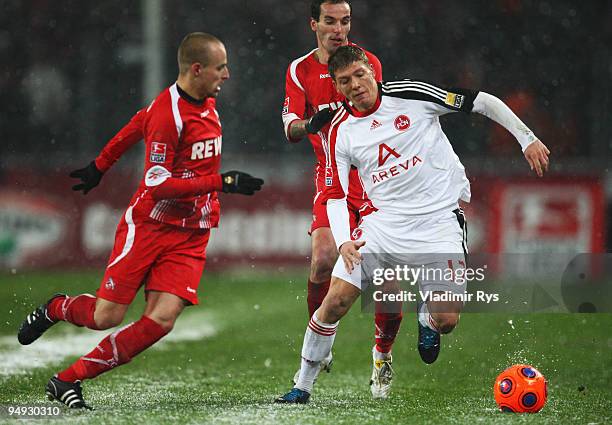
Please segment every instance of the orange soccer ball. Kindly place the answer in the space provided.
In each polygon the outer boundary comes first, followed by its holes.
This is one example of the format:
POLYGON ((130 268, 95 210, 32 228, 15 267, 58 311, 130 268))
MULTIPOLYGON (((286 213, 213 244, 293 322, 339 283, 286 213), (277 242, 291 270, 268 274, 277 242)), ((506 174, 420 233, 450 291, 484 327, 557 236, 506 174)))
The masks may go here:
POLYGON ((494 385, 494 394, 496 402, 503 412, 534 413, 542 409, 547 399, 547 382, 543 375, 536 369, 530 365, 522 364, 517 364, 508 368, 498 375, 494 385))

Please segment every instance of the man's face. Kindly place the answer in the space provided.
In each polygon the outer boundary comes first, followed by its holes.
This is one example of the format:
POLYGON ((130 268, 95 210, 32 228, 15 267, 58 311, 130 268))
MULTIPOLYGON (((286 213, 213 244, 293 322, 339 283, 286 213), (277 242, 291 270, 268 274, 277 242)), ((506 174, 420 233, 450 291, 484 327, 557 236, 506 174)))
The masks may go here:
POLYGON ((355 107, 358 111, 365 111, 373 107, 376 102, 378 94, 378 87, 371 66, 361 61, 357 61, 335 72, 334 84, 337 90, 349 100, 355 107))
POLYGON ((323 47, 330 55, 334 53, 338 47, 348 44, 348 34, 350 31, 351 14, 349 5, 345 3, 334 4, 324 3, 320 5, 320 16, 318 22, 311 18, 311 29, 316 33, 319 45, 323 47))
POLYGON ((227 57, 224 45, 220 43, 213 43, 209 48, 209 61, 207 65, 196 70, 196 78, 198 91, 201 98, 210 97, 216 97, 221 89, 221 85, 229 78, 229 71, 227 65, 227 57))

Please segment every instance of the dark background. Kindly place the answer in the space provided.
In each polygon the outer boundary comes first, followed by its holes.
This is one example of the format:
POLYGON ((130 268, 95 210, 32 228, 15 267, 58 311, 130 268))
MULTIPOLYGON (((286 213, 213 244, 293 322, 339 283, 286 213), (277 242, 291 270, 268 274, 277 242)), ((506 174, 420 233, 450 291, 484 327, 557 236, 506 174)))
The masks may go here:
MULTIPOLYGON (((429 80, 442 85, 481 89, 505 99, 544 142, 552 148, 554 161, 563 159, 588 168, 595 162, 603 171, 612 152, 612 131, 609 121, 612 64, 609 51, 612 3, 604 1, 539 1, 533 0, 457 1, 354 1, 351 39, 380 56, 386 80, 409 77, 429 80)), ((4 57, 0 85, 3 101, 0 106, 0 154, 4 168, 23 158, 42 165, 78 164, 95 156, 104 143, 141 107, 150 100, 141 87, 147 65, 143 52, 143 6, 142 2, 97 1, 14 1, 0 1, 0 54, 4 57)), ((191 1, 171 2, 162 0, 159 28, 163 49, 163 77, 158 92, 176 79, 175 51, 181 38, 190 31, 207 31, 224 40, 229 53, 230 79, 218 99, 225 135, 224 153, 309 153, 307 143, 297 147, 285 143, 280 117, 286 69, 291 60, 316 47, 314 35, 308 27, 309 1, 191 1)), ((470 119, 453 116, 443 120, 459 156, 506 161, 509 155, 520 158, 520 151, 509 135, 477 116, 470 119)))

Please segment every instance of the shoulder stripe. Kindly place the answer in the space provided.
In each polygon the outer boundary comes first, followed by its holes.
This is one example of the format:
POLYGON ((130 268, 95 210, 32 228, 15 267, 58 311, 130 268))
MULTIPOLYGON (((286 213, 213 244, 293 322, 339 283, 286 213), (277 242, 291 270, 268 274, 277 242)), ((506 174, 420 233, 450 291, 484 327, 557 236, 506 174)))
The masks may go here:
POLYGON ((431 91, 418 88, 403 88, 391 89, 391 90, 383 88, 382 91, 386 94, 392 93, 413 92, 417 92, 425 94, 438 100, 442 102, 446 101, 444 96, 440 96, 436 94, 432 94, 431 91))
POLYGON ((400 92, 405 91, 414 91, 430 95, 442 101, 445 101, 447 93, 438 89, 433 89, 432 86, 418 84, 408 83, 400 85, 396 85, 391 87, 383 85, 382 88, 383 92, 388 93, 400 92))
POLYGON ((290 68, 290 74, 293 81, 302 91, 305 91, 304 87, 301 84, 297 76, 297 66, 316 50, 317 49, 313 49, 312 51, 301 57, 296 59, 291 63, 290 68))
POLYGON ((394 88, 400 86, 408 85, 420 87, 424 89, 429 89, 443 96, 446 96, 447 91, 441 88, 431 84, 422 81, 410 80, 402 80, 398 81, 391 81, 383 83, 383 86, 390 88, 394 88))
POLYGON ((172 110, 174 118, 178 136, 179 140, 182 132, 183 124, 178 106, 178 102, 180 97, 175 83, 169 88, 171 97, 172 110))

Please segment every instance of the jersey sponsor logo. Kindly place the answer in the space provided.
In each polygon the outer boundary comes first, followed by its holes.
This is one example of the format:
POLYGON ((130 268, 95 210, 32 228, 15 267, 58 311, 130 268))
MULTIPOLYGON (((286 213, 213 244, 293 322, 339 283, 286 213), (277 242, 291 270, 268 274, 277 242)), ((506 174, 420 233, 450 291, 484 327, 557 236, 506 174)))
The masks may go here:
POLYGON ((405 115, 401 115, 397 116, 394 121, 394 125, 396 129, 400 131, 404 131, 408 129, 409 128, 411 123, 409 117, 405 115))
POLYGON ((157 163, 164 163, 166 158, 166 147, 167 147, 165 143, 156 142, 152 142, 151 146, 150 157, 150 162, 157 163))
POLYGON ((218 138, 197 142, 192 145, 191 160, 205 159, 220 155, 221 151, 222 137, 216 137, 218 138))
POLYGON ((381 143, 378 148, 379 151, 378 156, 378 165, 379 167, 383 166, 390 156, 392 155, 396 158, 400 158, 402 156, 396 151, 390 147, 386 144, 385 143, 381 143))
POLYGON ((399 175, 409 171, 413 169, 417 164, 424 162, 416 155, 411 158, 397 165, 381 171, 372 174, 372 183, 376 184, 388 179, 393 178, 399 175))
POLYGON ((446 97, 445 102, 448 105, 459 109, 463 106, 464 100, 464 95, 448 92, 446 97))
POLYGON ((382 126, 382 124, 378 121, 375 119, 371 122, 370 130, 373 130, 382 126))
POLYGON ((329 166, 325 168, 325 185, 328 186, 332 186, 333 182, 333 169, 329 166))
POLYGON ((358 227, 354 229, 351 235, 351 239, 354 241, 355 241, 361 238, 363 234, 363 230, 360 228, 358 227))
POLYGON ((157 165, 152 167, 146 172, 145 177, 145 183, 147 187, 154 187, 159 185, 163 183, 167 178, 171 177, 171 173, 165 168, 157 165))
POLYGON ((320 79, 331 78, 330 74, 328 73, 321 73, 320 75, 320 79))
POLYGON ((289 112, 290 97, 286 97, 284 101, 282 113, 284 115, 288 114, 289 112))

